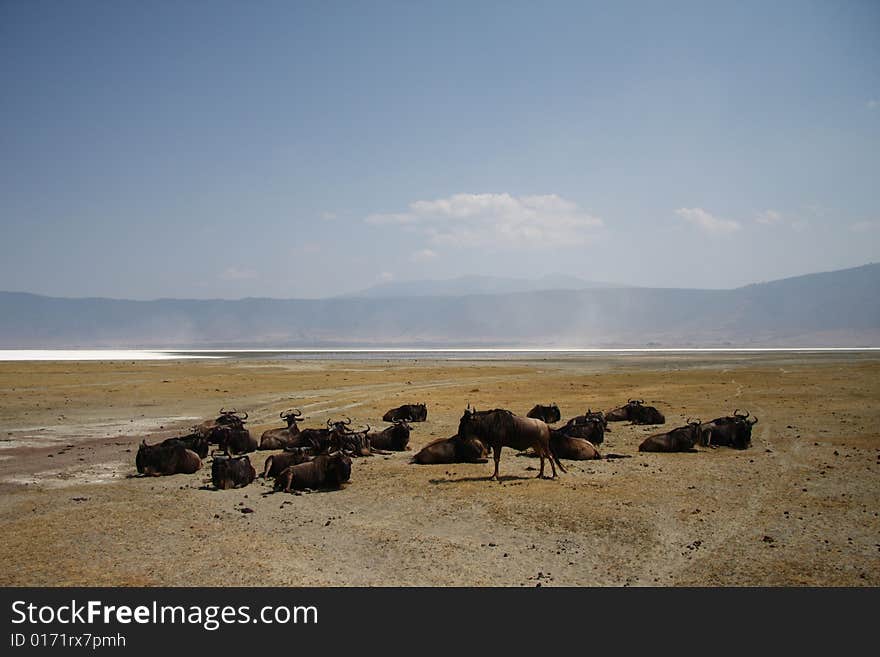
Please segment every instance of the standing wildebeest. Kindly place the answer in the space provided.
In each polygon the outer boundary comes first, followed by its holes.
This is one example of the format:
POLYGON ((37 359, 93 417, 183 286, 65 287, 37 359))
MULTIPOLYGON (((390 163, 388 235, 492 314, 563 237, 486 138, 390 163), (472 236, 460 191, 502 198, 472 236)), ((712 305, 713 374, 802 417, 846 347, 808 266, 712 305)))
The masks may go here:
POLYGON ((664 433, 650 435, 639 446, 639 452, 685 452, 694 451, 694 445, 700 441, 702 430, 701 422, 688 419, 686 426, 676 428, 664 433))
POLYGON ((526 417, 530 418, 539 419, 548 424, 551 424, 557 422, 561 419, 561 414, 558 406, 555 402, 548 405, 537 404, 527 413, 526 417))
POLYGON ((563 458, 571 460, 591 460, 603 458, 593 443, 585 439, 568 435, 562 430, 551 429, 550 434, 550 450, 555 457, 560 459, 563 458))
POLYGON ((446 439, 439 439, 431 442, 413 456, 411 462, 417 464, 480 463, 487 462, 488 451, 483 443, 476 439, 460 440, 457 435, 446 439))
POLYGON ((644 400, 637 400, 631 399, 623 406, 619 407, 607 412, 605 415, 606 421, 623 421, 628 420, 633 424, 645 425, 652 424, 665 424, 665 418, 659 410, 652 406, 648 406, 644 405, 644 400))
POLYGON ((280 413, 280 417, 287 422, 287 427, 281 428, 270 429, 264 432, 261 436, 259 447, 260 450, 268 450, 281 449, 285 447, 290 446, 294 439, 300 432, 297 422, 303 419, 301 411, 297 409, 293 409, 280 413))
POLYGON ((417 404, 406 404, 386 412, 381 419, 385 422, 393 422, 397 420, 406 420, 409 422, 424 422, 427 418, 427 410, 425 402, 417 404))
POLYGON ((381 431, 367 433, 367 437, 370 447, 379 450, 404 451, 408 449, 408 445, 410 438, 411 428, 406 420, 397 420, 392 426, 388 427, 381 431))
POLYGON ((730 446, 740 450, 750 447, 752 427, 759 421, 755 416, 750 422, 748 412, 741 414, 735 409, 733 416, 718 418, 702 425, 701 444, 705 446, 730 446))
POLYGON ((256 473, 247 455, 237 457, 219 454, 214 454, 212 465, 212 482, 216 489, 227 489, 244 487, 252 482, 256 478, 256 473))
POLYGON ((557 475, 556 464, 565 473, 565 468, 552 453, 549 446, 550 436, 549 426, 541 420, 520 417, 507 410, 499 409, 481 412, 468 408, 460 420, 458 435, 460 442, 475 438, 492 448, 494 463, 494 472, 490 479, 498 479, 500 456, 503 447, 508 446, 521 451, 531 447, 540 458, 540 469, 538 477, 544 478, 545 459, 549 459, 554 479, 557 475))
POLYGON ((329 454, 321 454, 310 461, 287 467, 276 477, 275 489, 288 492, 292 489, 312 489, 329 488, 336 489, 349 480, 351 472, 351 459, 340 451, 329 454))
POLYGON ((571 438, 578 438, 587 440, 595 445, 600 444, 604 442, 604 434, 608 429, 604 414, 600 412, 595 413, 588 409, 587 414, 570 419, 564 426, 557 430, 571 438))
POLYGON ((201 468, 201 460, 197 454, 179 442, 147 446, 145 439, 139 447, 136 457, 136 468, 139 473, 153 476, 168 475, 180 473, 185 474, 192 474, 201 468))

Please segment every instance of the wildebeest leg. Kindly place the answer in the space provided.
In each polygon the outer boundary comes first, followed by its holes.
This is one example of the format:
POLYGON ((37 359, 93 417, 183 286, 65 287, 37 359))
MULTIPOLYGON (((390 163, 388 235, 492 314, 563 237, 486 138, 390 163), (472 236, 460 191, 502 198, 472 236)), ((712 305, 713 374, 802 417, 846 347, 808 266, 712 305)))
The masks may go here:
POLYGON ((284 489, 283 487, 284 492, 291 493, 291 487, 293 479, 293 474, 292 470, 288 469, 286 473, 286 480, 284 483, 284 489))
POLYGON ((557 474, 553 456, 549 449, 550 448, 545 448, 547 452, 547 457, 549 461, 551 466, 552 476, 553 479, 557 478, 557 474))
POLYGON ((263 470, 262 476, 264 479, 268 477, 268 472, 270 471, 273 459, 273 456, 270 456, 266 459, 265 463, 264 472, 263 470))
POLYGON ((499 468, 501 447, 492 446, 493 453, 494 465, 494 472, 490 479, 491 480, 493 479, 498 480, 499 476, 499 468))
POLYGON ((540 459, 540 467, 539 474, 536 476, 539 478, 544 478, 545 460, 545 455, 542 447, 538 452, 540 459))
MULTIPOLYGON (((548 448, 551 460, 551 464, 555 462, 555 463, 560 469, 563 473, 567 473, 567 471, 557 456, 548 448)), ((554 467, 554 476, 556 476, 555 469, 554 467)))

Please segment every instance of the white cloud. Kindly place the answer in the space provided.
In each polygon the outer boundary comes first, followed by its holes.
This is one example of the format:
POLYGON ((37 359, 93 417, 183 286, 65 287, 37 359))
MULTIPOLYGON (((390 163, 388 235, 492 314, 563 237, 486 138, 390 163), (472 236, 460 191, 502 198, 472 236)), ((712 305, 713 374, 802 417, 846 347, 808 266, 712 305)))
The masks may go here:
POLYGON ((320 218, 324 221, 330 221, 335 220, 337 216, 336 213, 330 212, 323 212, 320 216, 320 218))
POLYGON ((233 266, 226 268, 220 275, 220 279, 228 281, 249 280, 257 278, 257 273, 250 269, 233 266))
POLYGON ((758 213, 756 217, 756 222, 763 224, 776 224, 783 220, 782 216, 779 212, 772 210, 765 210, 758 213))
POLYGON ((850 225, 850 230, 854 232, 861 233, 869 232, 880 229, 880 220, 873 221, 861 221, 854 223, 850 225))
POLYGON ((741 224, 737 221, 716 217, 701 208, 680 208, 675 211, 682 218, 706 232, 712 234, 729 234, 737 231, 741 229, 741 224))
POLYGON ((877 109, 880 105, 880 100, 874 99, 872 99, 867 102, 867 107, 872 110, 877 109))
POLYGON ((438 254, 431 249, 422 249, 415 252, 410 255, 410 261, 418 263, 425 262, 433 260, 437 258, 438 254))
POLYGON ((603 224, 602 220, 583 211, 575 203, 554 194, 516 197, 507 193, 495 194, 462 194, 434 200, 420 200, 409 203, 409 212, 388 214, 371 214, 364 221, 374 225, 396 225, 415 226, 423 230, 432 243, 459 246, 497 246, 509 248, 528 247, 544 248, 582 245, 591 241, 603 224))
POLYGON ((768 209, 757 213, 755 218, 756 222, 765 225, 784 225, 798 232, 804 231, 808 224, 805 220, 784 215, 777 211, 768 209))
POLYGON ((389 282, 394 279, 393 273, 385 271, 387 272, 382 272, 375 278, 379 282, 389 282))

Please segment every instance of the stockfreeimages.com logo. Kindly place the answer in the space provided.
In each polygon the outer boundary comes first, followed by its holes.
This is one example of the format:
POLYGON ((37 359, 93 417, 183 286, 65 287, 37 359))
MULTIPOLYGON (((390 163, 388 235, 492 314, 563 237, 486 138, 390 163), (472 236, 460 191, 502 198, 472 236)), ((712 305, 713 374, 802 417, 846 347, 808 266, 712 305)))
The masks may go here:
POLYGON ((161 605, 155 601, 147 605, 109 605, 100 601, 92 600, 82 603, 72 600, 69 604, 55 605, 38 605, 19 600, 12 603, 12 623, 40 625, 57 624, 66 625, 85 624, 160 624, 201 625, 205 630, 213 631, 225 624, 261 623, 266 624, 318 624, 318 609, 314 606, 263 606, 253 614, 250 606, 190 605, 161 605))

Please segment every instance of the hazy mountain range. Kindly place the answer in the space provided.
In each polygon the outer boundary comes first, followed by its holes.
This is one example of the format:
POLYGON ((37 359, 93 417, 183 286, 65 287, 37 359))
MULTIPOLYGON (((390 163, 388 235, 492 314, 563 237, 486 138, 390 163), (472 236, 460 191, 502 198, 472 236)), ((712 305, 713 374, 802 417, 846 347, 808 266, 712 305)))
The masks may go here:
POLYGON ((553 277, 536 281, 482 277, 379 285, 356 295, 318 300, 251 298, 236 300, 176 300, 133 301, 98 298, 56 298, 24 293, 0 292, 0 348, 79 347, 149 347, 180 348, 509 346, 604 347, 649 346, 880 346, 880 264, 871 264, 855 268, 796 277, 727 290, 637 288, 592 283, 567 277, 553 277))
POLYGON ((550 290, 571 290, 627 287, 613 283, 590 281, 571 276, 556 274, 533 279, 510 278, 487 276, 463 276, 451 279, 437 280, 396 281, 378 284, 359 292, 343 295, 342 298, 359 297, 376 298, 434 296, 463 296, 473 294, 496 294, 550 290))

